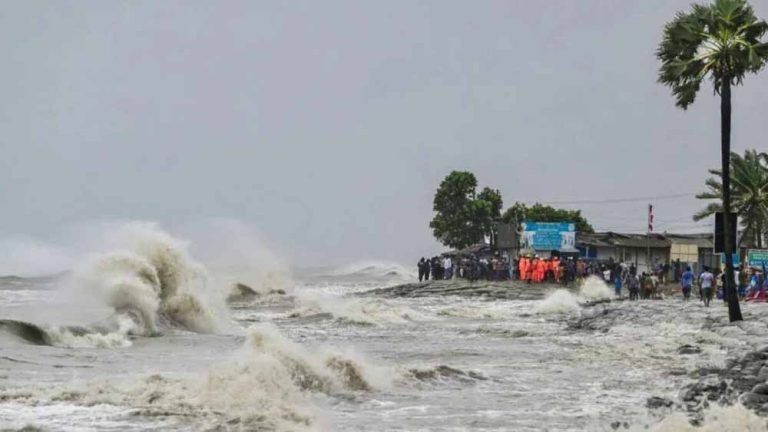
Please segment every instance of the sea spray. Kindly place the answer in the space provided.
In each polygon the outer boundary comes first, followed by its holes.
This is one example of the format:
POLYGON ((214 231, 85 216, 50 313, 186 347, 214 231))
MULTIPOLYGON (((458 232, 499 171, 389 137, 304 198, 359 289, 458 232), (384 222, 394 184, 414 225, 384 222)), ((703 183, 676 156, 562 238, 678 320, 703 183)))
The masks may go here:
POLYGON ((129 313, 133 317, 139 317, 142 325, 141 334, 153 334, 159 332, 159 323, 165 323, 192 331, 206 333, 221 331, 227 327, 227 315, 222 294, 212 290, 204 267, 192 259, 186 249, 186 244, 172 237, 153 224, 133 223, 118 228, 114 234, 122 248, 90 257, 74 274, 73 283, 81 289, 94 294, 119 314, 129 313))
POLYGON ((228 294, 240 294, 232 289, 238 284, 245 284, 256 294, 263 295, 279 291, 290 292, 293 285, 292 273, 288 264, 268 247, 258 229, 247 222, 231 218, 216 218, 196 221, 179 228, 190 241, 189 251, 200 262, 204 263, 211 282, 216 286, 225 288, 228 294))
POLYGON ((578 294, 576 294, 566 289, 557 289, 536 304, 535 309, 536 313, 543 314, 555 314, 574 313, 580 311, 581 304, 594 301, 607 300, 613 298, 613 294, 606 284, 600 279, 591 275, 581 283, 578 294))
POLYGON ((571 292, 565 289, 557 289, 546 297, 545 299, 538 301, 534 308, 535 312, 541 314, 558 314, 578 312, 580 308, 579 299, 571 292))
POLYGON ((579 297, 588 301, 605 300, 613 298, 614 295, 611 290, 602 279, 595 276, 590 276, 583 281, 579 289, 579 297))

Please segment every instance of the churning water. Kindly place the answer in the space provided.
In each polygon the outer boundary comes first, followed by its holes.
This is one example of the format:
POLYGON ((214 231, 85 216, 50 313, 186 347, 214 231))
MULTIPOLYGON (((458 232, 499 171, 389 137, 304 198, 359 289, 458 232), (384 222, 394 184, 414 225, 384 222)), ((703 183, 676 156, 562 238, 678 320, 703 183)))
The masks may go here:
MULTIPOLYGON (((696 367, 722 366, 728 357, 749 348, 762 329, 723 326, 721 331, 704 328, 704 322, 722 322, 726 311, 672 300, 640 302, 611 301, 611 290, 594 279, 577 291, 542 289, 539 301, 514 301, 439 295, 417 298, 387 298, 359 294, 373 288, 412 281, 411 271, 392 264, 368 263, 305 273, 291 281, 283 275, 264 281, 242 281, 250 286, 218 286, 205 267, 190 256, 184 244, 151 226, 135 227, 116 250, 90 257, 69 275, 35 279, 5 278, 0 284, 0 428, 35 427, 44 430, 142 431, 157 430, 481 431, 661 430, 666 431, 694 430, 683 413, 649 411, 645 401, 653 395, 674 400, 696 367), (698 355, 680 355, 677 349, 686 344, 702 348, 698 355), (573 326, 577 319, 594 319, 598 326, 573 326)), ((738 406, 707 410, 702 430, 765 430, 765 420, 738 406)), ((749 305, 746 314, 765 314, 764 305, 749 305)))

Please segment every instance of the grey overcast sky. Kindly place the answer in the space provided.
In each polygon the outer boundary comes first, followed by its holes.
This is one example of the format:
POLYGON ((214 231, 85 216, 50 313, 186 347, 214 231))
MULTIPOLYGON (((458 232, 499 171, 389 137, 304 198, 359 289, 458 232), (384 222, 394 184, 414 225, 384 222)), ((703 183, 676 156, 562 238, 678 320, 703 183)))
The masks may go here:
MULTIPOLYGON (((4 1, 0 22, 0 203, 0 236, 50 242, 68 226, 95 220, 151 220, 171 230, 189 221, 226 217, 255 228, 274 251, 294 262, 320 264, 374 258, 406 262, 441 249, 428 230, 434 188, 450 170, 473 170, 482 184, 501 189, 506 203, 596 200, 691 193, 689 198, 655 200, 658 231, 711 230, 691 223, 690 215, 701 206, 691 195, 702 188, 707 169, 719 164, 719 102, 707 88, 688 112, 677 109, 668 89, 657 84, 655 51, 663 24, 690 4, 690 0, 410 1, 4 1)), ((768 149, 768 75, 768 70, 735 90, 733 149, 768 149)), ((643 231, 647 201, 626 203, 578 205, 598 229, 643 231)), ((768 0, 752 0, 757 14, 768 19, 768 0)))

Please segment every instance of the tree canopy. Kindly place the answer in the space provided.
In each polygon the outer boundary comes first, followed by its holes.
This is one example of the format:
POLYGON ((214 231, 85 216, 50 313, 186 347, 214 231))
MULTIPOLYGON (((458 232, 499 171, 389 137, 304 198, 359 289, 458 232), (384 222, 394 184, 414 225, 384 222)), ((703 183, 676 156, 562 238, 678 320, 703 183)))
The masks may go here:
POLYGON ((549 222, 570 222, 575 223, 577 231, 584 233, 593 233, 594 229, 582 215, 580 210, 576 210, 560 209, 538 203, 530 207, 523 203, 515 202, 512 206, 505 211, 501 219, 506 223, 516 222, 520 223, 526 221, 549 222))
MULTIPOLYGON (((731 184, 732 210, 739 215, 743 229, 742 242, 747 241, 752 245, 762 249, 763 237, 768 224, 768 153, 759 153, 755 150, 746 150, 743 157, 736 153, 731 153, 731 184)), ((698 199, 706 200, 716 200, 694 215, 694 220, 698 221, 722 211, 722 170, 712 169, 708 171, 714 176, 706 180, 707 191, 696 195, 698 199)))
POLYGON ((500 191, 486 187, 477 195, 477 179, 471 172, 461 171, 453 171, 441 182, 434 196, 433 207, 435 214, 429 225, 436 239, 447 246, 460 249, 482 241, 485 235, 494 236, 493 223, 499 220, 503 203, 500 191))
POLYGON ((559 209, 537 203, 529 207, 525 203, 516 202, 502 214, 503 200, 500 190, 486 187, 477 193, 478 183, 474 174, 466 171, 453 171, 443 179, 436 191, 433 202, 434 216, 429 225, 435 238, 446 246, 459 249, 481 242, 485 236, 489 236, 493 245, 496 235, 496 226, 497 222, 518 223, 528 220, 543 222, 570 222, 575 224, 578 231, 586 233, 593 233, 594 229, 582 215, 580 210, 559 209))
POLYGON ((768 24, 762 20, 758 20, 752 7, 744 0, 715 0, 712 4, 706 5, 694 4, 689 13, 681 12, 665 26, 661 43, 656 54, 661 62, 658 81, 671 88, 677 105, 684 109, 693 103, 703 80, 709 77, 713 83, 715 92, 719 94, 725 82, 731 85, 740 85, 746 73, 758 73, 768 61, 768 43, 762 42, 762 36, 768 32, 768 24))

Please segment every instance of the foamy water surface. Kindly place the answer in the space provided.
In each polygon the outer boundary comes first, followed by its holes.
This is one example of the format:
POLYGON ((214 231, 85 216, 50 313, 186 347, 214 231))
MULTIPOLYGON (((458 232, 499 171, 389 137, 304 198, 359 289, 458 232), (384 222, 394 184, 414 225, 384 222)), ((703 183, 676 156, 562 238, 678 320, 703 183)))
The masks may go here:
MULTIPOLYGON (((698 367, 723 365, 729 355, 748 349, 749 329, 732 328, 733 337, 701 328, 704 321, 723 319, 726 311, 720 307, 705 309, 695 302, 685 305, 677 301, 587 303, 611 298, 608 287, 593 284, 578 291, 543 290, 539 301, 508 301, 441 296, 407 299, 360 296, 359 292, 408 280, 411 275, 392 266, 378 268, 372 263, 297 278, 283 289, 237 300, 227 306, 208 299, 215 287, 205 285, 205 271, 172 240, 152 235, 153 242, 117 255, 102 255, 77 274, 89 290, 100 290, 100 303, 87 305, 88 317, 102 315, 101 327, 72 328, 77 312, 67 321, 55 310, 72 306, 71 297, 60 295, 73 280, 65 277, 57 283, 0 284, 0 318, 32 322, 53 337, 49 344, 35 345, 11 331, 0 331, 0 426, 5 428, 38 427, 44 430, 204 430, 449 431, 531 431, 612 430, 611 424, 618 421, 638 430, 683 430, 689 426, 683 414, 649 412, 644 403, 651 395, 677 400, 679 388, 692 379, 686 373, 698 367), (594 330, 569 328, 570 321, 606 310, 618 319, 609 329, 594 330), (703 348, 700 355, 679 355, 677 349, 685 343, 703 348), (171 258, 156 255, 171 245, 171 258), (168 283, 178 283, 170 292, 168 283)), ((708 430, 765 430, 765 421, 736 406, 710 414, 708 430)), ((764 305, 748 305, 746 313, 762 313, 764 305)))

